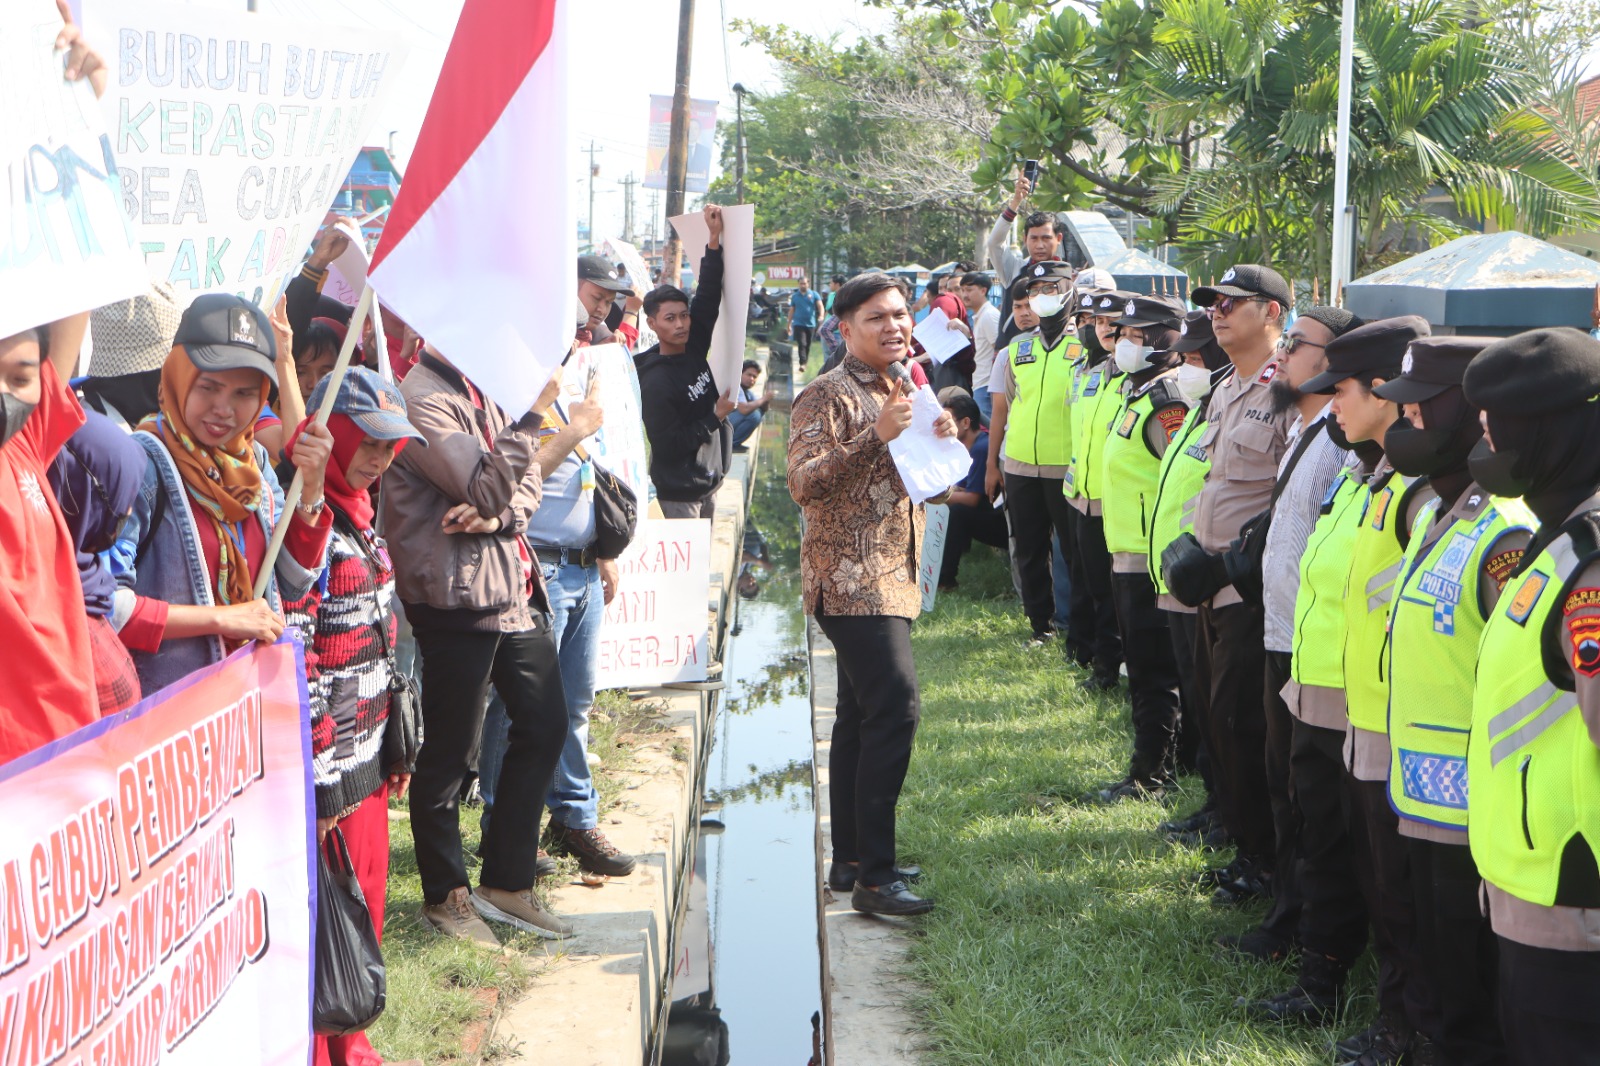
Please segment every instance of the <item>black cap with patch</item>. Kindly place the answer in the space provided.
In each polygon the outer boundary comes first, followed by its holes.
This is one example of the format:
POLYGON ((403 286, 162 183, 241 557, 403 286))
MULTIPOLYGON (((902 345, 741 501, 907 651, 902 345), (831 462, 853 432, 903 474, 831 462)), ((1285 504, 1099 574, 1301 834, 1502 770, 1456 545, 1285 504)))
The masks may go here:
POLYGON ((1285 309, 1292 308, 1293 300, 1289 286, 1283 276, 1270 267, 1257 264, 1238 264, 1228 269, 1215 285, 1196 287, 1190 294, 1191 301, 1197 306, 1208 307, 1224 296, 1243 298, 1259 296, 1277 301, 1285 309))
POLYGON ((1070 264, 1056 260, 1048 260, 1024 265, 1016 280, 1027 285, 1046 280, 1064 280, 1070 283, 1075 279, 1075 272, 1070 264))
POLYGON ((1122 317, 1128 302, 1141 298, 1141 294, 1117 289, 1096 295, 1091 313, 1096 317, 1107 317, 1115 319, 1122 317))
POLYGON ((1138 296, 1124 301, 1121 317, 1116 320, 1117 326, 1142 327, 1158 325, 1174 329, 1178 328, 1185 315, 1184 306, 1174 297, 1150 296, 1138 296))
POLYGON ((1195 310, 1187 313, 1179 327, 1179 338, 1174 346, 1174 350, 1183 353, 1200 350, 1215 339, 1210 316, 1205 310, 1195 310))
POLYGON ((1303 393, 1332 394, 1340 381, 1401 365, 1408 348, 1417 338, 1429 336, 1430 328, 1427 321, 1417 316, 1402 316, 1368 323, 1336 338, 1328 344, 1325 352, 1329 369, 1300 386, 1303 393))
POLYGON ((1469 403, 1492 414, 1535 416, 1583 405, 1600 393, 1600 341, 1573 327, 1535 329, 1493 342, 1471 360, 1462 385, 1469 403))
POLYGON ((621 293, 633 293, 633 288, 630 282, 620 277, 612 263, 604 257, 596 255, 586 255, 578 257, 578 280, 591 282, 611 291, 621 293))
POLYGON ((203 372, 242 369, 258 370, 268 377, 275 389, 279 385, 275 362, 276 350, 275 335, 267 316, 256 304, 238 296, 215 293, 198 296, 183 313, 172 343, 176 346, 183 346, 192 363, 203 372))
POLYGON ((1418 338, 1408 348, 1402 360, 1402 375, 1373 389, 1373 393, 1382 399, 1401 404, 1419 403, 1437 396, 1452 387, 1459 387, 1463 382, 1467 367, 1473 358, 1486 347, 1496 342, 1496 338, 1461 336, 1431 336, 1418 338))

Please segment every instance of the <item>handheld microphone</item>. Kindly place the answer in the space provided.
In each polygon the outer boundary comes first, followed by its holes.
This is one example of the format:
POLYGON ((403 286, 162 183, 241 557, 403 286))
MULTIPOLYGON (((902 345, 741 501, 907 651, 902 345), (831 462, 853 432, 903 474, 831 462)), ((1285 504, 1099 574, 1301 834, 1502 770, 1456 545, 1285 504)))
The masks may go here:
POLYGON ((907 390, 912 390, 916 388, 913 378, 903 362, 890 363, 886 371, 890 378, 899 382, 907 390))

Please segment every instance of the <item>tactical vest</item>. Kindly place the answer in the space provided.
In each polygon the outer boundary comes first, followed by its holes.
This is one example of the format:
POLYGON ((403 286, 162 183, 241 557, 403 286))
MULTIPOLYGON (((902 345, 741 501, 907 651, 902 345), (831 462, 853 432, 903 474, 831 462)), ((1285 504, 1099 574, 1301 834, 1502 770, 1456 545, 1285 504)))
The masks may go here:
POLYGON ((1104 527, 1108 551, 1143 554, 1148 550, 1150 529, 1158 486, 1162 459, 1152 452, 1146 440, 1147 422, 1157 409, 1184 402, 1172 375, 1148 381, 1136 394, 1125 397, 1111 423, 1111 430, 1101 452, 1101 485, 1117 487, 1105 496, 1103 504, 1104 527))
POLYGON ((1092 369, 1080 367, 1075 377, 1071 431, 1073 447, 1071 463, 1064 481, 1063 492, 1069 498, 1081 496, 1091 500, 1102 499, 1100 455, 1110 430, 1111 420, 1121 405, 1120 386, 1123 376, 1108 356, 1092 369))
POLYGON ((1065 466, 1070 462, 1072 446, 1068 405, 1072 382, 1072 364, 1082 347, 1070 333, 1064 333, 1053 350, 1039 336, 1020 337, 1006 349, 1016 387, 1016 396, 1008 405, 1004 446, 1004 455, 1016 462, 1038 466, 1065 466))
POLYGON ((1342 689, 1344 685, 1344 661, 1345 619, 1343 599, 1350 572, 1351 551, 1358 527, 1359 502, 1366 490, 1354 470, 1345 467, 1335 478, 1321 503, 1319 517, 1302 554, 1299 568, 1300 578, 1296 599, 1290 676, 1300 685, 1342 689))
POLYGON ((1392 470, 1376 490, 1368 483, 1359 497, 1359 521, 1351 547, 1351 564, 1345 594, 1344 684, 1349 721, 1357 728, 1378 733, 1386 731, 1388 696, 1387 666, 1384 653, 1388 635, 1387 622, 1409 535, 1403 516, 1417 478, 1408 481, 1392 470))
POLYGON ((1486 621, 1481 609, 1478 588, 1487 550, 1510 528, 1532 529, 1534 518, 1521 501, 1492 499, 1473 520, 1458 518, 1425 552, 1420 549, 1442 501, 1434 498, 1423 507, 1412 530, 1389 622, 1388 673, 1390 680, 1388 731, 1392 747, 1388 786, 1391 804, 1401 817, 1452 828, 1464 828, 1467 823, 1467 747, 1479 644, 1486 621))
POLYGON ((1190 409, 1183 425, 1168 447, 1161 461, 1146 550, 1150 575, 1159 594, 1169 594, 1161 569, 1160 557, 1162 552, 1184 532, 1193 532, 1196 504, 1210 466, 1209 453, 1198 444, 1205 427, 1204 406, 1190 409))
POLYGON ((1480 646, 1467 761, 1470 780, 1468 829, 1472 854, 1482 877, 1515 897, 1540 905, 1600 906, 1600 900, 1570 898, 1572 891, 1562 892, 1560 871, 1566 847, 1588 847, 1600 862, 1600 750, 1591 739, 1582 718, 1563 641, 1561 609, 1575 577, 1596 555, 1595 523, 1600 513, 1591 512, 1569 522, 1533 564, 1508 585, 1486 625, 1480 646))

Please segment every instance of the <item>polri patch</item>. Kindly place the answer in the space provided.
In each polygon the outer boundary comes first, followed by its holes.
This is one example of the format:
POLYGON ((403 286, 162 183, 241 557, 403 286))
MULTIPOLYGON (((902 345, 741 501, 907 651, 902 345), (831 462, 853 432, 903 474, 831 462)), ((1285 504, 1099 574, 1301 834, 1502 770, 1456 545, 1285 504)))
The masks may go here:
POLYGON ((1269 362, 1263 369, 1257 379, 1258 383, 1266 384, 1271 382, 1279 370, 1279 364, 1275 362, 1269 362))
POLYGON ((1170 405, 1157 412, 1156 416, 1166 435, 1169 442, 1174 438, 1181 428, 1187 416, 1187 410, 1179 405, 1170 405))
POLYGON ((1507 609, 1507 616, 1520 625, 1525 625, 1527 621, 1549 581, 1548 577, 1541 573, 1536 572, 1529 575, 1521 585, 1507 609))
POLYGON ((1575 672, 1591 678, 1600 675, 1600 616, 1587 615, 1568 619, 1568 630, 1572 648, 1572 667, 1575 672))

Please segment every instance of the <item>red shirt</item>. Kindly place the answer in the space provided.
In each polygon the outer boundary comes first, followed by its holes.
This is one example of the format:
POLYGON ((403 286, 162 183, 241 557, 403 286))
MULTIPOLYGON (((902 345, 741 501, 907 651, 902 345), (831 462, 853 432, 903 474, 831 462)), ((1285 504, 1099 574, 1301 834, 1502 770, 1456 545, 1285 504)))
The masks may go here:
POLYGON ((6 659, 3 707, 0 717, 0 763, 8 762, 99 719, 87 621, 74 546, 46 476, 47 466, 86 419, 76 398, 47 361, 41 368, 41 401, 21 430, 0 447, 0 646, 6 659))

